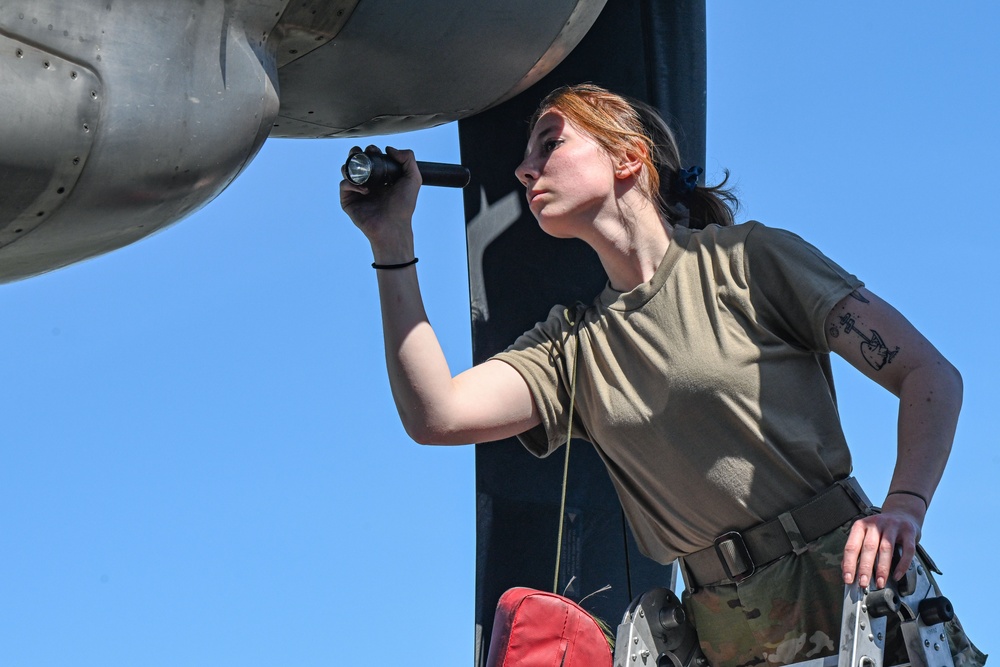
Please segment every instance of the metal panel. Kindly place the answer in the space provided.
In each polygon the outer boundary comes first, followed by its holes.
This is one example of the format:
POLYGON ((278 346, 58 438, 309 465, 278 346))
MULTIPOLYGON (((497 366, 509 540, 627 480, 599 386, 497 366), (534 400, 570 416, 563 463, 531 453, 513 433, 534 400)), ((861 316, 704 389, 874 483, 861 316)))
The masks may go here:
POLYGON ((0 221, 0 249, 25 236, 52 216, 72 193, 89 156, 98 129, 103 93, 102 83, 91 69, 0 32, 0 81, 5 82, 5 90, 19 92, 0 96, 0 115, 5 121, 0 127, 0 168, 4 186, 0 191, 0 207, 9 217, 0 221), (55 149, 50 151, 36 150, 37 137, 45 137, 55 149))
POLYGON ((311 53, 333 39, 350 19, 359 0, 311 0, 306 2, 292 2, 281 16, 274 32, 280 37, 280 47, 277 52, 277 61, 280 68, 311 53))
POLYGON ((461 0, 421 0, 368 0, 357 3, 349 19, 332 41, 281 67, 281 113, 273 131, 274 137, 346 137, 407 131, 449 122, 483 110, 522 91, 554 67, 584 37, 606 0, 461 0))

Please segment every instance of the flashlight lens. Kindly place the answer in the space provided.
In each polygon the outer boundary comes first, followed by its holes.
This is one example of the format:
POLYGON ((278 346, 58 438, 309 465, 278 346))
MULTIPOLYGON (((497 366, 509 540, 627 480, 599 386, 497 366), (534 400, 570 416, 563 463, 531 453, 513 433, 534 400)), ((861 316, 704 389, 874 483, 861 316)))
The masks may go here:
POLYGON ((347 174, 349 180, 358 185, 362 185, 367 181, 371 174, 372 170, 372 162, 368 155, 361 153, 357 153, 348 160, 347 167, 347 174))

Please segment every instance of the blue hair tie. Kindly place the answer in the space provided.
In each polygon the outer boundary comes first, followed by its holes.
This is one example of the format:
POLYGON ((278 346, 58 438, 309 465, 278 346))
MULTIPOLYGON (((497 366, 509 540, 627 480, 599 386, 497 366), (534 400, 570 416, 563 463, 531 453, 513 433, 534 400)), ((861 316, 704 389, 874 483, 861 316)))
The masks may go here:
POLYGON ((697 186, 699 177, 704 173, 704 169, 699 166, 692 166, 692 167, 678 171, 674 180, 674 190, 676 195, 685 196, 694 191, 697 186))

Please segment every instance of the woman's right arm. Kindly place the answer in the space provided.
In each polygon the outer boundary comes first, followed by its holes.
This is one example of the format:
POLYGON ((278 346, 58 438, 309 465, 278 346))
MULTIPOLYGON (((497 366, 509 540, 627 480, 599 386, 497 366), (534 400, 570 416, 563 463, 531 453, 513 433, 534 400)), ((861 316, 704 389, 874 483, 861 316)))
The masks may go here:
MULTIPOLYGON (((496 440, 522 433, 541 422, 527 385, 522 376, 505 362, 490 360, 453 377, 436 336, 428 321, 421 297, 415 265, 403 269, 377 269, 387 368, 391 389, 403 426, 412 438, 422 444, 461 444, 496 440)), ((342 207, 371 243, 375 264, 400 264, 414 259, 414 247, 411 221, 421 181, 412 152, 387 148, 389 155, 403 165, 403 176, 395 185, 380 192, 371 192, 344 179, 340 186, 342 207)), ((367 152, 378 151, 376 147, 368 147, 367 152)))

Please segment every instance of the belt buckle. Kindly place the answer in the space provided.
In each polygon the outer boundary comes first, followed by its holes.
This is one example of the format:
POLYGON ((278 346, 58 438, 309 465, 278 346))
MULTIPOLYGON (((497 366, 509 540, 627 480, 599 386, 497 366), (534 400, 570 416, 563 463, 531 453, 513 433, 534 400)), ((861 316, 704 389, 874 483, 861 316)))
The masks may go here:
POLYGON ((729 579, 739 583, 755 573, 755 565, 744 540, 741 534, 736 531, 730 531, 719 536, 714 542, 715 551, 729 579))

